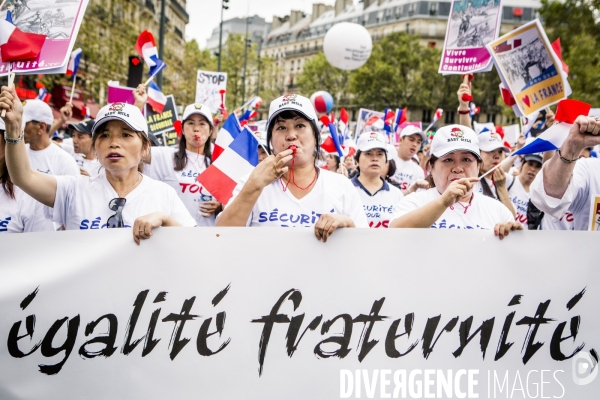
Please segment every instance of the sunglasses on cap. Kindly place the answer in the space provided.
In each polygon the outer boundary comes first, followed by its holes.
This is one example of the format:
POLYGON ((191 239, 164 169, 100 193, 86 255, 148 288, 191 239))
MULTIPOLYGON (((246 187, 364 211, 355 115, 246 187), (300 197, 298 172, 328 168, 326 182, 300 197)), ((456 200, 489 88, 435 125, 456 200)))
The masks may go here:
POLYGON ((115 198, 109 201, 108 208, 115 212, 115 214, 111 216, 107 219, 107 228, 123 228, 124 224, 122 215, 122 211, 126 203, 126 198, 115 198))

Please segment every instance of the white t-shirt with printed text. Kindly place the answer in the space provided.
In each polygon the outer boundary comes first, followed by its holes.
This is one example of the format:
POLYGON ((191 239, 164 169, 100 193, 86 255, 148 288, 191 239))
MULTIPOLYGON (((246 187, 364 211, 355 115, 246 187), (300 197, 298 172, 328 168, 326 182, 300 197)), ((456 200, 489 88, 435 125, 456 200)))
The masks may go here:
POLYGON ((0 184, 0 233, 5 232, 14 233, 48 231, 54 231, 54 225, 50 219, 45 216, 44 209, 45 206, 37 201, 14 185, 14 192, 15 198, 13 199, 8 196, 0 184))
POLYGON ((394 207, 404 196, 402 192, 397 188, 383 180, 383 187, 373 194, 370 194, 359 181, 357 176, 351 180, 358 193, 364 209, 368 222, 370 228, 388 228, 394 211, 394 207))
POLYGON ((56 145, 51 143, 49 146, 42 150, 31 150, 29 144, 26 144, 26 147, 30 163, 32 169, 44 173, 56 176, 66 175, 75 176, 79 175, 80 173, 78 166, 73 157, 56 145))
POLYGON ((522 225, 524 230, 528 230, 528 225, 527 210, 530 197, 530 193, 526 191, 518 177, 515 177, 514 182, 511 187, 509 191, 509 196, 514 207, 516 212, 515 220, 522 225))
POLYGON ((545 213, 541 221, 539 229, 542 230, 574 230, 574 216, 570 211, 566 211, 560 218, 556 218, 549 214, 545 213))
MULTIPOLYGON (((109 208, 109 201, 119 197, 107 179, 104 171, 97 176, 92 178, 80 175, 76 177, 64 176, 56 177, 57 183, 57 190, 54 206, 52 213, 54 222, 64 225, 66 230, 81 230, 106 228, 107 219, 116 213, 109 208)), ((195 222, 173 189, 165 184, 143 175, 139 185, 126 196, 126 203, 122 211, 123 220, 125 227, 132 227, 136 218, 156 212, 163 212, 169 215, 183 226, 196 226, 195 222)))
MULTIPOLYGON (((488 177, 484 177, 484 179, 491 191, 494 197, 494 199, 498 200, 497 192, 494 181, 488 177)), ((473 192, 483 194, 483 187, 480 180, 474 184, 473 192)), ((511 174, 506 173, 506 186, 507 188, 511 186, 516 177, 511 174)))
MULTIPOLYGON (((500 202, 478 193, 474 193, 471 203, 466 210, 459 203, 447 208, 437 221, 430 228, 445 229, 481 229, 492 230, 497 223, 513 222, 514 218, 511 212, 500 202)), ((432 188, 425 191, 413 193, 405 197, 396 205, 393 220, 419 208, 441 196, 436 188, 432 188)))
POLYGON ((410 159, 407 161, 402 160, 397 154, 392 154, 391 158, 395 161, 396 167, 396 171, 391 179, 399 185, 400 190, 404 191, 409 189, 410 185, 417 180, 424 179, 425 175, 423 169, 414 161, 410 159))
MULTIPOLYGON (((321 169, 317 181, 311 191, 301 199, 295 198, 289 190, 283 190, 282 179, 278 179, 264 188, 252 210, 246 225, 254 227, 313 227, 321 215, 327 213, 344 215, 350 217, 357 228, 368 228, 368 223, 359 196, 349 179, 343 175, 321 169)), ((248 179, 249 175, 241 180, 234 190, 228 206, 230 206, 248 179)))
POLYGON ((186 150, 188 160, 186 165, 182 171, 174 171, 174 159, 175 149, 168 147, 151 147, 152 156, 150 164, 144 164, 144 174, 154 179, 164 182, 173 187, 191 215, 196 219, 197 226, 214 226, 216 221, 214 213, 209 217, 202 216, 199 211, 199 206, 205 201, 210 201, 214 200, 213 196, 196 180, 197 176, 205 170, 206 168, 204 155, 200 155, 186 150))
POLYGON ((84 170, 92 177, 97 176, 100 172, 102 167, 100 163, 97 158, 90 160, 86 159, 84 155, 79 153, 74 153, 73 156, 79 168, 84 170))

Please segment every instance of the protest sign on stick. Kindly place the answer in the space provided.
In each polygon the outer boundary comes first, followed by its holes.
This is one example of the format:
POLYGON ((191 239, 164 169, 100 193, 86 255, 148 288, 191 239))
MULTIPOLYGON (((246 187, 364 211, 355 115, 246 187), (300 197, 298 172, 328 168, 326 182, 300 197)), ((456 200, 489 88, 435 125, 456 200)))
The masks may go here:
POLYGON ((570 89, 565 75, 562 70, 562 63, 553 50, 544 30, 538 19, 516 29, 487 45, 502 80, 506 85, 514 98, 516 105, 523 115, 529 115, 548 106, 556 103, 570 94, 570 89))
POLYGON ((147 103, 145 107, 145 114, 148 126, 149 133, 151 133, 158 137, 163 137, 163 145, 167 146, 174 144, 177 138, 177 135, 175 131, 174 124, 178 119, 178 117, 175 100, 173 95, 167 95, 166 97, 167 101, 162 112, 158 113, 147 103), (161 135, 164 133, 172 133, 169 135, 161 135))
MULTIPOLYGON (((14 26, 23 32, 37 34, 46 36, 45 40, 37 57, 31 60, 14 62, 10 69, 14 72, 26 74, 37 73, 60 73, 65 71, 67 62, 71 53, 88 4, 89 0, 75 0, 67 2, 60 0, 47 0, 34 2, 19 1, 12 4, 5 4, 0 12, 0 19, 6 19, 9 11, 14 26)), ((0 76, 8 75, 9 63, 2 60, 0 64, 0 76)))
POLYGON ((218 72, 198 70, 196 86, 196 91, 195 102, 206 105, 208 106, 213 114, 217 113, 218 109, 225 109, 225 96, 227 84, 227 73, 223 72, 218 72))
POLYGON ((502 0, 492 0, 485 2, 474 2, 466 0, 454 0, 451 7, 450 16, 448 20, 447 31, 439 69, 439 73, 446 74, 464 74, 489 71, 492 67, 492 60, 486 45, 497 37, 500 29, 502 10, 502 0))

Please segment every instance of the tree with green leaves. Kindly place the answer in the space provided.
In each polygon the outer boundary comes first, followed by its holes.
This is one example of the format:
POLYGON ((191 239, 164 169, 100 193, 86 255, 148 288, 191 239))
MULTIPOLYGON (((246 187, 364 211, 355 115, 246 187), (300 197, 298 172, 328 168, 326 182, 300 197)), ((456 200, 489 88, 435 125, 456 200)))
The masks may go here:
POLYGON ((348 104, 349 100, 349 95, 348 90, 351 73, 331 66, 321 51, 317 55, 305 62, 301 73, 297 76, 296 81, 301 93, 305 96, 309 96, 316 91, 324 90, 331 94, 334 99, 334 104, 338 107, 342 107, 348 104))
POLYGON ((596 23, 600 10, 600 0, 592 0, 586 1, 572 0, 556 1, 542 0, 542 6, 539 11, 543 21, 544 27, 551 41, 560 38, 561 42, 563 59, 569 66, 569 75, 568 80, 573 91, 572 98, 587 102, 597 106, 600 101, 600 56, 597 51, 600 46, 600 24, 596 23))

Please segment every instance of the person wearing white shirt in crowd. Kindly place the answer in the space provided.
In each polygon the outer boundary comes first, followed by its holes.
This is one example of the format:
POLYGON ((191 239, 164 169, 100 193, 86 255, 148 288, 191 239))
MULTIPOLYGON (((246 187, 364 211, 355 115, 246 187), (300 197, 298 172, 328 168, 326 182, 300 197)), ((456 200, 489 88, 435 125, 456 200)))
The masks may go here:
POLYGON ((403 198, 396 206, 390 228, 426 228, 449 229, 483 229, 494 230, 496 235, 503 239, 510 231, 523 229, 521 224, 517 223, 509 210, 502 203, 474 191, 481 162, 478 138, 472 129, 458 125, 448 125, 438 130, 431 144, 431 157, 428 163, 429 177, 432 188, 412 194, 403 198))
POLYGON ((73 141, 74 157, 82 175, 91 176, 89 177, 97 176, 100 172, 101 166, 92 147, 92 128, 95 121, 91 119, 75 124, 71 124, 67 125, 73 130, 73 141))
POLYGON ((267 124, 267 146, 273 153, 257 166, 250 175, 237 185, 227 206, 217 219, 217 226, 290 227, 313 227, 317 239, 324 241, 338 228, 351 227, 369 227, 358 194, 349 180, 341 174, 321 169, 316 166, 319 150, 320 135, 316 124, 317 118, 315 110, 308 98, 295 94, 287 94, 271 102, 267 124))
POLYGON ((0 109, 6 110, 6 162, 12 181, 36 200, 52 209, 53 221, 63 226, 68 230, 131 227, 134 239, 137 243, 152 236, 152 229, 162 226, 195 226, 195 222, 173 189, 165 184, 144 176, 138 171, 144 154, 149 151, 148 127, 145 118, 135 106, 122 103, 109 104, 100 110, 93 128, 92 146, 103 168, 103 173, 93 178, 85 176, 57 176, 41 173, 31 168, 24 143, 21 129, 23 108, 14 88, 3 87, 0 97, 0 109))
POLYGON ((392 179, 396 182, 405 195, 409 194, 411 185, 415 182, 419 181, 419 187, 424 188, 428 188, 424 181, 425 175, 423 169, 416 163, 412 159, 417 153, 421 147, 422 142, 427 139, 425 133, 417 127, 410 125, 401 130, 401 140, 396 154, 391 154, 391 158, 395 161, 396 170, 392 179))
POLYGON ((256 131, 255 134, 257 139, 259 143, 257 148, 258 152, 258 159, 259 163, 261 162, 269 156, 269 154, 266 148, 267 147, 266 136, 266 132, 262 131, 256 131))
POLYGON ((599 230, 598 203, 600 203, 600 159, 594 158, 580 158, 582 152, 585 148, 600 145, 600 118, 579 116, 571 127, 567 136, 561 147, 551 159, 545 163, 531 186, 531 200, 539 209, 556 218, 561 218, 567 210, 574 215, 574 230, 599 230))
POLYGON ((51 143, 49 134, 49 130, 54 121, 52 111, 49 105, 40 100, 27 100, 23 106, 24 138, 31 168, 37 171, 48 174, 57 176, 62 175, 69 175, 76 176, 80 173, 75 160, 58 146, 51 143))
POLYGON ((530 198, 530 186, 533 181, 540 170, 542 166, 542 156, 539 154, 530 154, 524 156, 520 171, 516 178, 513 179, 508 191, 511 201, 516 211, 516 221, 522 224, 524 230, 528 230, 528 215, 527 211, 530 198))
POLYGON ((362 134, 358 139, 357 144, 358 152, 354 155, 358 165, 357 170, 357 174, 351 181, 355 187, 362 202, 370 228, 388 228, 390 220, 393 214, 394 207, 403 196, 402 192, 397 188, 389 184, 381 177, 381 173, 387 162, 387 146, 384 138, 382 134, 375 132, 368 132, 362 134))
POLYGON ((54 231, 54 226, 51 220, 45 216, 42 204, 36 201, 13 184, 6 164, 5 155, 6 143, 4 138, 5 128, 4 120, 0 119, 0 227, 0 233, 4 232, 15 233, 29 232, 50 231, 54 231))
MULTIPOLYGON (((503 204, 516 216, 516 213, 508 192, 508 187, 512 184, 515 177, 506 173, 512 164, 498 168, 475 184, 475 188, 477 192, 494 199, 498 200, 503 204)), ((482 163, 480 167, 480 174, 483 175, 506 159, 506 153, 510 152, 510 148, 506 147, 503 138, 498 134, 489 130, 479 134, 478 138, 482 163)), ((505 164, 509 164, 508 160, 505 164)))
POLYGON ((212 114, 208 106, 200 104, 191 104, 186 107, 183 114, 182 133, 177 151, 169 147, 152 147, 145 160, 145 174, 152 178, 166 183, 173 187, 190 213, 195 219, 198 226, 214 226, 216 215, 221 209, 221 205, 196 179, 212 162, 212 145, 210 138, 215 129, 212 114))

